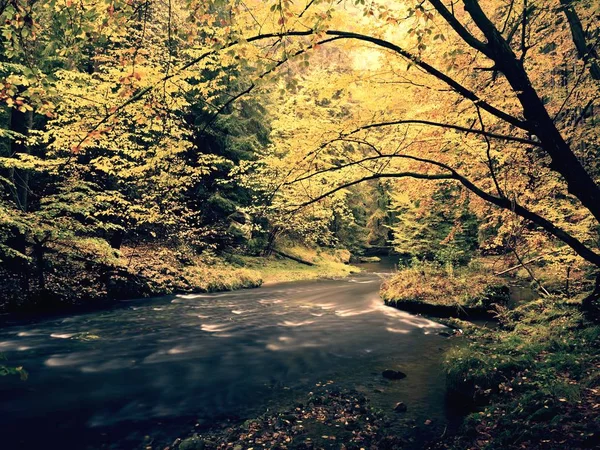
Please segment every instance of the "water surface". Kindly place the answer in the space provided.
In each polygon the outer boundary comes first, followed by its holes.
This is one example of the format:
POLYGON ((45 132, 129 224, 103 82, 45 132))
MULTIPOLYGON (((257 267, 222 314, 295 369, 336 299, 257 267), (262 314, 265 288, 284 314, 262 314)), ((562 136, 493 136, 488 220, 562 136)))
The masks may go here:
POLYGON ((0 349, 12 365, 22 365, 30 373, 27 382, 11 377, 0 378, 0 432, 5 448, 58 448, 62 449, 111 448, 139 448, 146 434, 157 449, 195 428, 210 426, 223 420, 243 420, 290 402, 327 383, 364 392, 378 408, 390 412, 396 402, 403 401, 410 409, 405 417, 414 418, 417 425, 430 418, 441 427, 448 418, 444 403, 444 378, 439 364, 448 339, 438 335, 442 325, 382 305, 378 292, 383 273, 368 273, 341 280, 285 283, 257 289, 223 293, 156 298, 124 302, 113 309, 0 328, 0 349), (389 382, 380 376, 382 369, 400 369, 409 375, 404 380, 389 382))

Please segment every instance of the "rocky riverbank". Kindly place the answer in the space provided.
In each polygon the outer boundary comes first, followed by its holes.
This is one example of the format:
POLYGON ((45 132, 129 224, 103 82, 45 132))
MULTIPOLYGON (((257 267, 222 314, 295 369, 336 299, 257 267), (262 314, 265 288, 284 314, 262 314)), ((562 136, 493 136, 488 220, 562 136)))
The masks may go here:
MULTIPOLYGON (((175 440, 168 450, 236 450, 259 449, 295 449, 299 450, 334 449, 354 450, 368 449, 394 450, 421 446, 415 431, 417 427, 413 420, 408 419, 401 424, 404 432, 399 433, 391 426, 390 412, 382 412, 371 406, 369 399, 356 391, 342 390, 330 386, 315 392, 310 392, 302 403, 298 403, 291 408, 268 413, 239 425, 223 427, 193 434, 185 438, 175 440)), ((402 408, 398 407, 392 414, 397 416, 406 412, 406 407, 402 408)), ((422 427, 428 427, 432 423, 425 423, 422 427)))

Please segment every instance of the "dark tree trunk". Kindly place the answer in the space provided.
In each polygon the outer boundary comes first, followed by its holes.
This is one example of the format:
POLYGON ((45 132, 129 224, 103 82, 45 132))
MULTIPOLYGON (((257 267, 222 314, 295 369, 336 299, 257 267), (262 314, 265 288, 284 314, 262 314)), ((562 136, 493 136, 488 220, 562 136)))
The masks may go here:
POLYGON ((569 25, 573 41, 580 59, 589 64, 589 70, 593 79, 600 81, 600 67, 598 64, 598 54, 595 48, 588 44, 586 34, 578 15, 573 5, 573 0, 559 0, 562 6, 569 25))
MULTIPOLYGON (((23 112, 18 111, 16 108, 11 108, 11 122, 10 127, 13 132, 18 133, 25 138, 11 141, 11 154, 15 156, 20 153, 29 154, 29 148, 25 140, 32 125, 33 116, 31 111, 23 112)), ((14 199, 18 206, 22 211, 26 212, 28 208, 29 178, 29 174, 27 170, 14 169, 12 176, 15 187, 14 199)))
POLYGON ((595 285, 593 290, 588 296, 583 299, 582 304, 582 309, 588 318, 596 322, 600 322, 600 272, 596 276, 595 285))
POLYGON ((45 250, 43 242, 36 241, 33 247, 33 254, 36 264, 37 283, 40 291, 45 291, 45 265, 44 258, 45 250))
POLYGON ((273 252, 274 247, 276 239, 277 236, 280 230, 279 227, 275 226, 270 232, 268 238, 267 244, 265 249, 263 253, 263 256, 270 256, 273 252))
POLYGON ((600 189, 593 179, 587 172, 555 126, 544 105, 530 81, 521 61, 517 57, 509 45, 485 14, 476 0, 463 0, 467 11, 487 39, 487 48, 498 69, 504 74, 512 88, 515 92, 522 106, 524 115, 531 132, 537 136, 541 143, 543 149, 551 158, 551 169, 561 174, 567 183, 568 191, 577 198, 592 214, 600 224, 600 189))
POLYGON ((124 236, 125 234, 123 230, 117 230, 111 237, 109 241, 111 248, 118 250, 120 249, 123 242, 124 236))
POLYGON ((22 233, 18 232, 15 236, 8 244, 11 248, 14 248, 18 252, 25 256, 16 260, 14 271, 20 278, 21 290, 26 298, 29 294, 30 290, 29 269, 29 265, 25 257, 27 254, 27 241, 26 236, 22 233))

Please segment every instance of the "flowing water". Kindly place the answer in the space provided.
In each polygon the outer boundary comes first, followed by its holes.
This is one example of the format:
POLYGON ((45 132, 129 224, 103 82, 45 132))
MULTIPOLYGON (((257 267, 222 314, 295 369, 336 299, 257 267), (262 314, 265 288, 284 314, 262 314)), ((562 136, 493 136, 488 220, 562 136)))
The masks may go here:
POLYGON ((437 334, 444 328, 434 322, 384 306, 377 294, 383 275, 372 271, 341 280, 284 283, 250 290, 212 294, 188 295, 123 302, 112 309, 7 326, 0 330, 0 350, 8 359, 5 364, 22 365, 30 375, 26 382, 13 377, 0 377, 0 447, 6 449, 35 449, 138 448, 148 434, 158 449, 195 427, 211 426, 220 421, 246 419, 293 401, 325 383, 367 394, 374 406, 390 412, 398 400, 408 404, 407 416, 416 420, 417 428, 428 418, 442 431, 449 418, 445 403, 444 377, 440 366, 443 351, 449 344, 448 339, 437 334), (405 371, 407 378, 397 381, 386 381, 380 373, 387 368, 405 371))

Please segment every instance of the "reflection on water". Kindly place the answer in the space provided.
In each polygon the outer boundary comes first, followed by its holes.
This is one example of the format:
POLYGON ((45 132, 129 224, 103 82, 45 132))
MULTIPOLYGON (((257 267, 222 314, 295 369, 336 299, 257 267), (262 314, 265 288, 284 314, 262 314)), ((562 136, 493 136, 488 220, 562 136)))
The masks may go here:
POLYGON ((14 365, 23 365, 31 375, 26 383, 6 377, 0 381, 0 422, 3 442, 28 448, 44 443, 45 448, 98 448, 102 442, 112 442, 115 448, 133 448, 142 436, 162 430, 165 442, 189 430, 190 425, 200 420, 208 424, 220 417, 247 418, 306 393, 318 383, 330 380, 343 387, 361 389, 379 407, 389 411, 398 400, 407 403, 411 417, 444 420, 444 380, 439 366, 442 350, 448 342, 437 334, 442 325, 384 306, 377 295, 381 274, 371 273, 344 280, 288 283, 258 289, 216 294, 189 295, 127 302, 116 309, 0 329, 0 348, 14 365), (400 369, 409 376, 400 382, 387 382, 379 374, 387 368, 400 369), (99 337, 92 340, 77 339, 83 332, 99 337))

